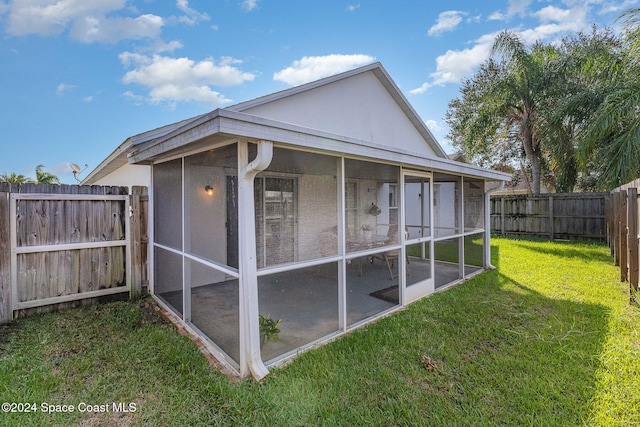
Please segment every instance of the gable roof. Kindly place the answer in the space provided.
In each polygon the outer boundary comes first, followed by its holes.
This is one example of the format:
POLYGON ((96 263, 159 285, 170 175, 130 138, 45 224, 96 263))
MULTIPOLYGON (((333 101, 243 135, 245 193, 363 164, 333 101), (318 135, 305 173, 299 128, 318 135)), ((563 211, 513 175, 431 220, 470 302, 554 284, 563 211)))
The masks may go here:
MULTIPOLYGON (((237 104, 142 133, 128 138, 82 181, 84 185, 93 183, 126 164, 147 163, 170 152, 177 152, 193 145, 197 140, 201 144, 209 144, 234 136, 262 139, 271 137, 280 142, 326 149, 327 151, 369 156, 384 154, 389 159, 411 165, 410 158, 417 156, 424 160, 414 164, 427 165, 440 165, 439 169, 449 169, 464 173, 481 176, 489 172, 493 179, 503 179, 502 174, 469 165, 462 167, 460 163, 450 161, 442 148, 380 63, 376 62, 359 68, 237 104), (342 100, 341 91, 348 87, 342 84, 353 77, 361 80, 350 80, 349 84, 360 82, 366 75, 369 80, 374 79, 377 95, 385 95, 381 102, 394 105, 384 106, 393 116, 382 125, 370 123, 385 132, 384 124, 398 120, 403 122, 400 127, 405 131, 410 130, 414 146, 407 149, 403 146, 391 146, 387 143, 360 137, 360 135, 350 136, 338 131, 332 132, 324 128, 333 124, 330 118, 314 127, 286 120, 288 115, 297 110, 289 105, 293 100, 307 102, 306 106, 314 105, 309 103, 310 95, 317 96, 339 87, 336 96, 342 100), (416 153, 415 144, 425 148, 416 153)), ((371 104, 365 104, 360 110, 367 110, 371 104)))
POLYGON ((250 110, 254 110, 262 106, 269 104, 307 92, 371 71, 404 114, 434 153, 439 157, 447 158, 447 155, 423 121, 405 97, 379 61, 374 63, 308 83, 244 102, 225 108, 227 110, 250 113, 250 110))

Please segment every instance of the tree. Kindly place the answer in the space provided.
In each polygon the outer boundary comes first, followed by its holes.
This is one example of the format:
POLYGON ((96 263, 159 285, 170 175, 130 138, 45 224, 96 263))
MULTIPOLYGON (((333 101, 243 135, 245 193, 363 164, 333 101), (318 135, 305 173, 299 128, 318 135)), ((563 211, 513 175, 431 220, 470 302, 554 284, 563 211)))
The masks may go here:
POLYGON ((462 98, 453 100, 450 104, 445 119, 450 127, 449 138, 455 146, 463 151, 466 156, 482 163, 493 157, 506 162, 524 155, 531 169, 533 192, 538 195, 540 188, 543 152, 538 134, 543 121, 540 119, 538 109, 545 97, 550 96, 549 88, 556 75, 553 67, 559 51, 550 45, 537 44, 528 49, 520 37, 510 31, 502 31, 496 38, 492 47, 491 58, 483 64, 471 80, 465 80, 461 88, 462 98))
POLYGON ((0 182, 17 183, 32 183, 33 181, 29 178, 21 174, 12 173, 8 174, 7 173, 3 173, 1 174, 0 175, 0 182))
POLYGON ((37 183, 46 184, 61 184, 60 179, 55 175, 49 172, 44 172, 44 165, 40 164, 35 168, 36 174, 36 179, 37 183))
POLYGON ((494 43, 491 57, 472 78, 463 82, 460 98, 451 101, 445 119, 450 127, 449 139, 474 163, 495 167, 497 162, 514 162, 519 158, 528 161, 521 169, 530 169, 532 176, 533 192, 538 192, 541 178, 551 190, 572 192, 574 188, 608 190, 640 177, 640 8, 627 10, 621 17, 626 32, 620 37, 608 29, 599 30, 594 26, 591 33, 580 33, 568 37, 557 47, 537 43, 529 48, 514 34, 505 31, 499 34, 494 43))
POLYGON ((61 182, 59 178, 55 175, 49 172, 44 171, 44 165, 40 164, 35 168, 36 176, 36 180, 34 180, 21 174, 17 174, 13 172, 9 174, 6 173, 0 174, 0 182, 21 183, 53 184, 60 184, 61 182))
POLYGON ((564 38, 559 48, 560 55, 555 62, 555 78, 550 84, 549 92, 554 96, 546 96, 539 108, 539 116, 542 121, 539 134, 544 152, 544 161, 545 181, 549 187, 561 192, 573 191, 576 187, 582 190, 592 188, 598 174, 598 163, 592 159, 582 163, 578 162, 577 151, 580 132, 591 119, 596 108, 602 102, 607 91, 608 80, 615 78, 622 66, 620 39, 609 29, 598 30, 594 25, 590 33, 581 32, 564 38))
POLYGON ((597 165, 598 169, 597 180, 601 189, 611 189, 640 177, 640 22, 640 8, 627 10, 622 16, 626 31, 626 41, 620 56, 620 68, 614 73, 605 74, 601 88, 603 97, 592 115, 584 123, 578 134, 578 147, 577 154, 580 163, 583 167, 598 158, 597 165))
POLYGON ((449 101, 449 106, 445 119, 451 128, 448 136, 455 146, 462 151, 470 162, 486 167, 498 168, 509 164, 511 158, 519 156, 520 151, 514 145, 509 142, 505 133, 499 134, 499 122, 495 119, 503 114, 500 108, 501 103, 493 100, 499 97, 496 82, 503 78, 505 71, 503 65, 491 60, 481 64, 479 69, 472 78, 463 80, 461 90, 461 97, 449 101))

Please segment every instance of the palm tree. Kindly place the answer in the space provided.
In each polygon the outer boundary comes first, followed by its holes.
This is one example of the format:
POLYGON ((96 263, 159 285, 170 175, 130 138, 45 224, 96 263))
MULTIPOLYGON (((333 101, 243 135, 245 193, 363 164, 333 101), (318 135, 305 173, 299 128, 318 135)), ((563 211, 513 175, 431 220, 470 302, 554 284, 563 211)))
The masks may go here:
POLYGON ((9 174, 5 173, 0 174, 0 182, 17 183, 32 183, 33 181, 29 178, 24 175, 12 172, 12 173, 9 174))
POLYGON ((536 44, 532 49, 527 49, 522 39, 514 33, 505 30, 498 34, 492 47, 491 57, 501 56, 505 65, 506 73, 503 80, 499 82, 497 88, 501 92, 504 126, 510 130, 510 139, 519 141, 531 168, 532 178, 532 190, 534 194, 540 194, 541 172, 541 162, 544 154, 538 134, 541 123, 538 110, 541 103, 548 94, 548 90, 555 74, 551 65, 558 54, 555 48, 549 45, 536 44))
POLYGON ((628 41, 622 54, 622 67, 620 71, 609 76, 603 91, 605 96, 591 117, 578 134, 578 158, 583 166, 592 159, 598 158, 599 174, 598 179, 603 189, 611 189, 640 177, 640 41, 640 7, 626 11, 621 16, 624 21, 628 41))
POLYGON ((518 35, 504 30, 495 38, 490 59, 482 64, 472 79, 463 81, 461 92, 462 96, 451 101, 445 119, 450 128, 448 137, 456 148, 460 148, 470 160, 483 166, 495 167, 501 165, 512 164, 515 159, 526 157, 532 172, 532 192, 540 193, 541 170, 545 154, 540 136, 540 129, 544 122, 541 117, 549 110, 542 107, 546 98, 551 96, 549 89, 555 74, 553 66, 559 53, 556 48, 549 45, 536 44, 528 49, 518 35))
POLYGON ((60 179, 55 175, 49 172, 44 172, 44 165, 41 164, 36 167, 36 177, 37 183, 46 184, 61 184, 60 179))
POLYGON ((549 173, 546 177, 557 191, 571 192, 577 184, 582 190, 597 174, 596 162, 591 159, 579 164, 576 151, 578 134, 592 118, 594 110, 603 100, 608 86, 604 81, 606 76, 614 76, 619 72, 622 63, 619 53, 621 49, 621 42, 619 37, 609 29, 600 30, 594 25, 590 33, 582 32, 566 37, 559 48, 560 55, 554 66, 557 71, 551 85, 551 92, 561 96, 548 96, 543 100, 542 107, 544 111, 540 135, 545 153, 545 166, 549 173), (578 175, 580 165, 582 174, 578 175))

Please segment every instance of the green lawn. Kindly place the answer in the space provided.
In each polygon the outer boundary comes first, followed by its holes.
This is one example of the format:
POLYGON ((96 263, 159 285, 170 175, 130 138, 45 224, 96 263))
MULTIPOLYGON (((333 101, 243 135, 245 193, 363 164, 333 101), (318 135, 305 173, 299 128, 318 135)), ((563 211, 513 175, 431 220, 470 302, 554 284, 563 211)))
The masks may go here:
MULTIPOLYGON (((458 238, 450 240, 445 240, 434 242, 435 260, 455 263, 459 262, 458 238)), ((483 266, 483 241, 482 236, 474 238, 465 238, 464 253, 465 264, 476 266, 483 266)), ((422 257, 422 249, 423 242, 407 246, 407 255, 415 257, 422 257)), ((430 257, 429 244, 424 242, 425 250, 425 256, 428 260, 430 257)))
POLYGON ((249 380, 233 381, 216 371, 187 337, 181 336, 148 309, 149 302, 118 302, 20 320, 10 327, 0 327, 0 402, 36 403, 37 413, 0 413, 0 426, 47 425, 234 425, 299 426, 322 425, 375 426, 397 425, 426 426, 508 425, 513 426, 640 425, 640 308, 629 304, 628 285, 620 283, 608 249, 602 245, 493 239, 495 270, 477 276, 465 283, 422 300, 401 311, 316 350, 304 354, 285 367, 273 371, 261 384, 249 380), (42 413, 42 405, 74 405, 74 413, 42 413), (108 405, 109 413, 78 412, 79 404, 108 405), (113 412, 112 402, 135 403, 135 412, 113 412))

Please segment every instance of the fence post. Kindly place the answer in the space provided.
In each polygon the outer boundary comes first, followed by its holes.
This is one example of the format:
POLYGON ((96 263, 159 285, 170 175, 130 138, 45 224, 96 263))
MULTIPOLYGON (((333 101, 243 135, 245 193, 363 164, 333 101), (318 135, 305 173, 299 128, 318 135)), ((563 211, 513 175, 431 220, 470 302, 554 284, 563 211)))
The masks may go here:
POLYGON ((621 194, 617 191, 612 194, 613 216, 613 226, 612 241, 614 261, 615 266, 620 266, 620 260, 619 253, 620 255, 619 236, 619 217, 620 199, 619 194, 621 194))
POLYGON ((131 276, 130 298, 134 298, 139 297, 142 293, 142 270, 143 266, 142 253, 142 224, 143 224, 141 204, 141 187, 133 187, 130 197, 130 210, 131 214, 130 218, 131 248, 132 253, 131 258, 132 269, 131 276))
POLYGON ((10 254, 9 235, 10 229, 9 222, 9 193, 5 192, 0 192, 0 324, 11 322, 12 318, 10 271, 10 254))
POLYGON ((628 226, 628 240, 629 262, 629 276, 628 278, 631 292, 638 290, 639 262, 638 229, 638 197, 637 188, 628 188, 627 220, 628 226))
POLYGON ((608 199, 608 209, 607 213, 608 217, 607 219, 608 235, 608 242, 611 256, 613 257, 615 256, 614 247, 614 222, 615 216, 614 209, 615 199, 613 193, 609 193, 608 199))
POLYGON ((505 209, 504 196, 501 196, 500 201, 501 211, 501 232, 502 236, 505 236, 505 209))
POLYGON ((624 191, 620 191, 620 224, 619 228, 620 238, 620 281, 626 281, 628 277, 628 256, 627 237, 628 233, 627 222, 627 193, 624 191))
POLYGON ((554 207, 553 200, 554 200, 552 195, 549 195, 548 201, 549 215, 550 238, 550 240, 554 240, 554 207))

